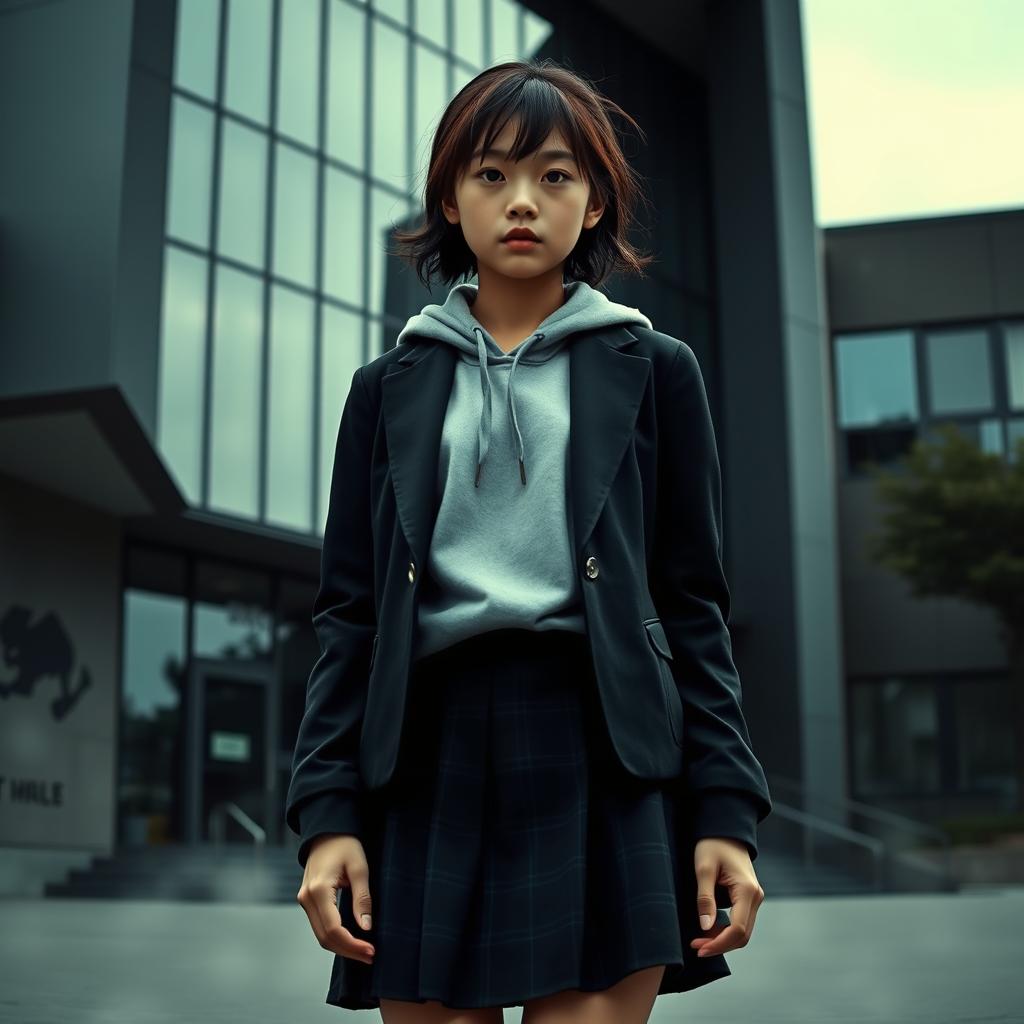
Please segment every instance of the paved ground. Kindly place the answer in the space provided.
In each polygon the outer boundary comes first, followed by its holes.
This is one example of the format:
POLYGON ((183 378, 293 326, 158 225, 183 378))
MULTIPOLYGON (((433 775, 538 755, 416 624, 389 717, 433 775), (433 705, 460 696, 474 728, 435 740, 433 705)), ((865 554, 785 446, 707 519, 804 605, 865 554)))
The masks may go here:
MULTIPOLYGON (((0 1021, 22 1024, 270 1024, 380 1020, 377 1012, 352 1013, 324 1004, 332 955, 319 948, 300 907, 53 900, 0 900, 0 1021)), ((862 1024, 881 1022, 1024 1022, 1024 888, 949 896, 881 896, 767 900, 759 913, 752 943, 729 957, 733 975, 690 993, 658 997, 652 1023, 795 1022, 862 1024)), ((505 1010, 506 1024, 520 1024, 521 1010, 505 1010)))

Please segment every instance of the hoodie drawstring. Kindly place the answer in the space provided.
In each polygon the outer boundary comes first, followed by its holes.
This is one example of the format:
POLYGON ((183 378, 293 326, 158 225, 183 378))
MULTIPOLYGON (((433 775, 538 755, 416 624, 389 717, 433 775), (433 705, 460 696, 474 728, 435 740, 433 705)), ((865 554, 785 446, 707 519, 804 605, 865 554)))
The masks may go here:
MULTIPOLYGON (((478 355, 481 376, 482 408, 478 431, 478 460, 474 486, 479 486, 484 461, 488 452, 492 420, 491 399, 491 385, 488 370, 488 355, 482 328, 474 325, 473 329, 477 339, 478 355)), ((512 361, 508 380, 507 403, 508 413, 517 441, 517 453, 522 484, 526 485, 526 477, 523 439, 518 423, 513 394, 513 375, 520 358, 532 344, 544 337, 544 332, 535 332, 531 337, 518 346, 512 361)))

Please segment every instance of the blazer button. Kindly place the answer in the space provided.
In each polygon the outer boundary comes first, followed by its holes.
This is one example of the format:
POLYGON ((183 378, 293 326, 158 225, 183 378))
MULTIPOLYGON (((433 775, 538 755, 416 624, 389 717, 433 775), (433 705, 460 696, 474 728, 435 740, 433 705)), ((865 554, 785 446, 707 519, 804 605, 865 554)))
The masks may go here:
POLYGON ((410 583, 414 583, 416 570, 414 562, 410 562, 408 570, 408 578, 410 583))
POLYGON ((599 570, 596 559, 593 555, 587 558, 585 565, 585 571, 588 578, 592 580, 597 579, 599 575, 599 570))

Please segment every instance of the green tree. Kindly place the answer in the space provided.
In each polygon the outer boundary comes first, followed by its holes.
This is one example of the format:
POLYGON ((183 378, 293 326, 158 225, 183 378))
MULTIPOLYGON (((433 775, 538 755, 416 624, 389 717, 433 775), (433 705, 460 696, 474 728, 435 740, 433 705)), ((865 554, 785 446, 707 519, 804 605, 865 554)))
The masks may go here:
POLYGON ((883 509, 881 529, 868 536, 868 555, 881 565, 905 577, 914 596, 953 596, 992 607, 1000 619, 1002 637, 1007 647, 1013 705, 1018 809, 1024 810, 1024 439, 1019 439, 1012 458, 985 452, 953 423, 940 425, 932 440, 918 439, 892 472, 876 465, 869 466, 883 509))

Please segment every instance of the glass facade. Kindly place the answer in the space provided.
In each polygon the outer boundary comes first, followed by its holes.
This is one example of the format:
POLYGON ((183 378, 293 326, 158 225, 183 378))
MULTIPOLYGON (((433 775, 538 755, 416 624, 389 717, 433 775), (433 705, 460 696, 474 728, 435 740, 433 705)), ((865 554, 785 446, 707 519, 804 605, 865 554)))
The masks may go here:
POLYGON ((170 116, 156 443, 190 503, 219 513, 305 533, 322 534, 338 423, 353 370, 385 349, 412 311, 389 297, 386 240, 391 228, 408 223, 418 213, 432 134, 444 106, 463 84, 492 63, 534 55, 551 34, 550 24, 511 0, 179 0, 170 116))
POLYGON ((866 461, 888 463, 907 451, 916 437, 928 435, 939 423, 954 422, 985 451, 1016 459, 1016 442, 1024 436, 1024 323, 1000 321, 969 326, 892 330, 840 335, 834 338, 835 407, 841 459, 851 477, 860 474, 866 461))
POLYGON ((218 801, 249 802, 245 810, 273 841, 279 838, 295 740, 304 707, 309 670, 320 653, 309 617, 317 583, 278 572, 262 571, 222 559, 186 555, 169 549, 133 542, 126 551, 123 602, 123 636, 118 795, 119 844, 135 846, 187 841, 198 822, 198 838, 204 838, 210 810, 218 801), (190 805, 190 775, 197 780, 196 797, 190 805), (244 770, 243 780, 232 775, 244 770))
POLYGON ((995 797, 1010 804, 1016 797, 1011 680, 1005 675, 971 677, 952 675, 854 680, 851 685, 850 712, 853 798, 866 800, 889 799, 919 800, 968 797, 995 797))

